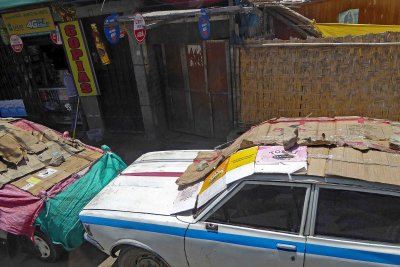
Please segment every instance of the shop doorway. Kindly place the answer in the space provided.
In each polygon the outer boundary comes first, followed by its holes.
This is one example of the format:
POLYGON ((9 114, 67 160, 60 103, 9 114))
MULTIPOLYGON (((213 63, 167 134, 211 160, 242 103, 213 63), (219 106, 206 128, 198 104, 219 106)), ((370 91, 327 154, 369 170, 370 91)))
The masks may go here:
POLYGON ((99 30, 100 38, 102 39, 111 62, 109 65, 103 65, 98 55, 92 35, 92 29, 91 24, 96 24, 97 28, 102 30, 106 16, 89 17, 82 20, 85 36, 87 40, 89 50, 92 57, 93 64, 99 87, 100 94, 99 98, 101 107, 102 116, 107 130, 113 132, 144 132, 144 127, 139 98, 129 44, 128 36, 121 38, 117 44, 111 46, 107 41, 103 31, 99 30))
POLYGON ((226 137, 233 125, 232 112, 232 103, 230 90, 229 63, 229 45, 227 41, 209 41, 195 44, 164 45, 164 56, 166 83, 166 99, 169 125, 172 130, 209 137, 226 137))
MULTIPOLYGON (((70 130, 74 120, 72 113, 71 104, 64 83, 64 75, 68 68, 67 60, 64 51, 63 46, 55 44, 51 41, 49 34, 29 37, 23 37, 24 47, 22 53, 14 53, 9 46, 0 46, 0 72, 1 76, 0 85, 2 89, 0 95, 2 100, 22 99, 24 103, 29 119, 42 123, 59 131, 70 130)), ((78 118, 78 127, 82 125, 82 117, 80 112, 78 118)))

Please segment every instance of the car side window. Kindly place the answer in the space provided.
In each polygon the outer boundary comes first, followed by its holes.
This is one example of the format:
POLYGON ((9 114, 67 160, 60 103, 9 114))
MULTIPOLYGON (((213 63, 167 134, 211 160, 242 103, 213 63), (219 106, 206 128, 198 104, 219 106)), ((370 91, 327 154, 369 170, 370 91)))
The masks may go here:
POLYGON ((304 203, 307 188, 302 187, 298 187, 271 185, 263 184, 259 185, 255 184, 246 184, 242 188, 207 219, 207 222, 211 222, 257 228, 272 230, 295 233, 299 233, 300 229, 304 203))
POLYGON ((315 235, 329 236, 333 237, 390 243, 400 244, 400 197, 380 194, 346 190, 324 189, 320 189, 318 203, 315 230, 315 235))

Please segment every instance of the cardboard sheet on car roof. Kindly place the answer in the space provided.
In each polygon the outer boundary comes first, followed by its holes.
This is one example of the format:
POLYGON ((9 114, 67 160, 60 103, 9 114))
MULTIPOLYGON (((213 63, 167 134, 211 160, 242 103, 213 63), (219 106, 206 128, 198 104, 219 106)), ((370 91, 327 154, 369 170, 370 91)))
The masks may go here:
POLYGON ((262 145, 281 145, 287 148, 297 145, 309 147, 307 175, 324 176, 339 176, 389 184, 400 185, 400 178, 396 178, 396 172, 400 174, 400 123, 391 121, 352 116, 329 118, 324 117, 312 118, 282 118, 270 120, 252 128, 233 142, 230 146, 224 149, 208 153, 207 157, 201 156, 193 162, 177 181, 177 185, 187 185, 203 179, 225 159, 237 151, 248 147, 262 145))
MULTIPOLYGON (((49 128, 42 126, 28 130, 12 124, 16 121, 0 119, 0 189, 3 184, 10 183, 18 187, 35 195, 47 190, 57 183, 80 171, 102 156, 102 152, 90 148, 80 142, 64 138, 60 134, 49 128), (57 166, 52 164, 51 160, 62 155, 63 161, 57 166)), ((33 122, 31 126, 37 126, 33 122)), ((24 120, 25 123, 32 123, 30 122, 24 120)), ((23 123, 19 123, 18 126, 25 124, 23 123)))

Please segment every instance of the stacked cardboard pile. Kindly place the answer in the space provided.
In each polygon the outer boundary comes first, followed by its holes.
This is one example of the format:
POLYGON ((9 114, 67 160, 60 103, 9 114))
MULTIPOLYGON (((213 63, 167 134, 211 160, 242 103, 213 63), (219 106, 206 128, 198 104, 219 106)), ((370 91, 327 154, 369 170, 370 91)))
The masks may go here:
POLYGON ((206 153, 201 152, 193 163, 176 182, 180 185, 187 185, 203 179, 224 160, 239 150, 254 146, 267 145, 276 145, 283 146, 287 149, 297 146, 308 146, 308 166, 306 174, 316 176, 339 176, 389 184, 400 185, 400 178, 398 174, 400 170, 400 123, 397 122, 359 117, 338 117, 332 118, 321 117, 317 118, 283 118, 271 120, 254 127, 237 139, 227 148, 206 153))
POLYGON ((102 152, 86 146, 80 142, 64 138, 58 133, 48 128, 42 127, 29 130, 17 127, 14 120, 10 120, 0 119, 0 189, 4 184, 11 183, 18 187, 35 195, 47 190, 57 183, 86 168, 93 162, 102 156, 102 152))

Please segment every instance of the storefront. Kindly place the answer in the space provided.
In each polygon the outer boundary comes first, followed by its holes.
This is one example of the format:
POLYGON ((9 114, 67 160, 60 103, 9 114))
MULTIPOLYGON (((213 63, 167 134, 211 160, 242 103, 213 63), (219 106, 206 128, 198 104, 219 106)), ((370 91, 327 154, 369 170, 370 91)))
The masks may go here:
MULTIPOLYGON (((26 115, 30 118, 42 122, 59 130, 68 129, 73 122, 73 111, 64 82, 64 76, 68 71, 68 63, 60 37, 57 33, 52 14, 49 7, 42 7, 29 10, 6 13, 2 14, 3 26, 2 31, 3 35, 1 49, 0 62, 2 78, 0 81, 1 91, 1 100, 12 100, 21 99, 26 109, 26 115), (10 36, 18 36, 20 44, 10 43, 10 36), (9 34, 5 38, 4 34, 9 34)), ((83 124, 79 116, 78 124, 83 124)), ((15 114, 9 113, 7 115, 15 116, 15 114)))

